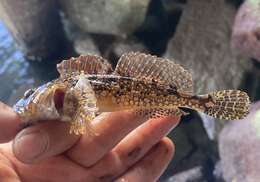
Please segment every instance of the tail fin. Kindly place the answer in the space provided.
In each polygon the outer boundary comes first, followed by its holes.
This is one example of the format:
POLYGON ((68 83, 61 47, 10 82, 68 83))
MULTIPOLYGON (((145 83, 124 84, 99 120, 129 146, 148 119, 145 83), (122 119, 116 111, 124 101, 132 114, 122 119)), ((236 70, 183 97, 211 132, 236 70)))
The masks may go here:
POLYGON ((219 91, 210 93, 209 95, 212 99, 214 103, 210 106, 208 106, 205 112, 207 114, 216 118, 228 120, 232 120, 241 119, 245 117, 249 112, 250 101, 248 96, 247 93, 237 90, 225 90, 223 91, 219 91))

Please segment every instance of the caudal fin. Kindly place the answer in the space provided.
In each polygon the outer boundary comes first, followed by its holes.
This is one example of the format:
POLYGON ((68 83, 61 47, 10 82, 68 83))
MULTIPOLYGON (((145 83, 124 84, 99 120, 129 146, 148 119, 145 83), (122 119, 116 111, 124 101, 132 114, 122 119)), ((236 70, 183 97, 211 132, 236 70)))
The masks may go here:
POLYGON ((210 105, 206 110, 205 113, 216 118, 228 120, 232 120, 241 119, 245 117, 249 112, 250 101, 248 96, 247 93, 237 90, 223 90, 225 91, 221 91, 213 92, 209 94, 212 98, 214 104, 210 105))

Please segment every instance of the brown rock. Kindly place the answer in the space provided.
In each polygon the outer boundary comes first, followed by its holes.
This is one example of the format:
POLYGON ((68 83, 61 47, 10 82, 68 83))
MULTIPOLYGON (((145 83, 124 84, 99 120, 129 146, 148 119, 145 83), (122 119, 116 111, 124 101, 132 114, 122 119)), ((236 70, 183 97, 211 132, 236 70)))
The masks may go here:
POLYGON ((226 181, 247 182, 259 182, 260 178, 260 124, 260 102, 255 103, 251 110, 251 114, 246 118, 242 120, 231 122, 227 125, 220 134, 219 141, 219 149, 221 161, 221 164, 223 175, 226 181))
POLYGON ((244 61, 239 57, 232 53, 230 46, 230 36, 233 19, 236 12, 235 8, 224 0, 189 0, 184 10, 180 21, 174 36, 170 41, 165 56, 169 58, 174 58, 178 60, 175 60, 189 70, 190 70, 193 76, 194 84, 196 93, 206 93, 218 89, 228 89, 237 88, 240 84, 245 70, 249 67, 249 63, 244 61))
POLYGON ((248 0, 244 2, 244 3, 240 8, 236 16, 232 35, 232 45, 234 49, 241 53, 245 55, 256 59, 260 62, 260 1, 258 0, 248 0))

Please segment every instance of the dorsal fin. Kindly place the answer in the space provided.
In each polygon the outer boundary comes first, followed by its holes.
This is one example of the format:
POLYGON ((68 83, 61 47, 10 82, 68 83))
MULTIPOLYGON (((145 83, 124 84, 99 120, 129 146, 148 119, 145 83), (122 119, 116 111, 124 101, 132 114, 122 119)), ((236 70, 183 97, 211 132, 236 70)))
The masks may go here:
POLYGON ((99 56, 93 55, 82 55, 76 58, 73 57, 67 60, 63 60, 60 64, 57 64, 57 69, 61 76, 62 77, 72 73, 79 73, 83 72, 86 74, 105 74, 110 73, 112 72, 112 68, 108 61, 105 59, 99 56))
POLYGON ((139 79, 144 79, 153 80, 175 87, 179 91, 187 93, 193 93, 193 84, 191 75, 189 72, 179 65, 170 60, 151 55, 138 52, 132 52, 123 54, 119 60, 115 70, 114 74, 118 74, 122 76, 133 77, 139 79))

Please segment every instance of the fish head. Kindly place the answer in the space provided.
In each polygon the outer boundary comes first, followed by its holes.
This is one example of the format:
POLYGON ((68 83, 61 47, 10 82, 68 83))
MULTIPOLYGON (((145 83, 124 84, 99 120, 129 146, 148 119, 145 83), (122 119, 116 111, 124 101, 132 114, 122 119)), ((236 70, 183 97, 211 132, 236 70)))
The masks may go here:
POLYGON ((32 122, 43 120, 52 120, 59 119, 60 115, 60 110, 63 106, 64 92, 63 90, 59 88, 49 84, 45 84, 35 89, 30 89, 25 92, 23 97, 13 106, 13 110, 19 115, 23 123, 24 122, 32 122))

